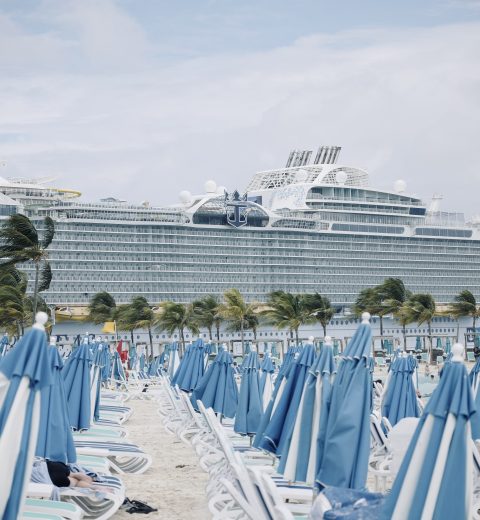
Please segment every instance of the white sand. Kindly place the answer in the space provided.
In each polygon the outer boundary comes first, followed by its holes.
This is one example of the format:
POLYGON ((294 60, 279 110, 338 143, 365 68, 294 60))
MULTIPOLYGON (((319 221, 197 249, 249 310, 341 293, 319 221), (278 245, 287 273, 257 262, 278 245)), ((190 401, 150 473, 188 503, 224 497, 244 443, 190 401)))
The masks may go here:
POLYGON ((143 514, 131 514, 121 510, 112 517, 116 519, 127 519, 132 520, 142 518, 148 519, 183 520, 187 519, 204 520, 210 519, 211 515, 208 510, 205 488, 208 480, 206 474, 199 468, 197 456, 192 448, 179 441, 177 437, 166 433, 157 412, 158 405, 154 400, 148 401, 132 400, 127 402, 128 406, 134 409, 134 413, 125 426, 129 433, 129 439, 143 448, 153 459, 153 465, 142 475, 124 475, 120 476, 126 487, 126 495, 131 499, 141 500, 158 509, 157 513, 143 514))

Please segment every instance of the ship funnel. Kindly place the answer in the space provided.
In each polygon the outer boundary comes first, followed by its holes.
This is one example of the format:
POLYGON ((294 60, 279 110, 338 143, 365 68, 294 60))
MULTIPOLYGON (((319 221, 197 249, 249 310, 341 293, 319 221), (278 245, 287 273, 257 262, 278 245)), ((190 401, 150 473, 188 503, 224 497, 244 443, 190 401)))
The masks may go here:
POLYGON ((430 205, 428 209, 428 213, 430 213, 430 214, 439 212, 440 208, 440 202, 443 198, 443 196, 438 194, 434 194, 431 201, 430 205))
POLYGON ((313 164, 335 164, 342 148, 338 146, 321 146, 318 150, 313 164))
POLYGON ((307 150, 293 150, 289 155, 286 165, 287 168, 292 167, 296 167, 303 166, 307 165, 310 160, 311 155, 313 151, 307 150))

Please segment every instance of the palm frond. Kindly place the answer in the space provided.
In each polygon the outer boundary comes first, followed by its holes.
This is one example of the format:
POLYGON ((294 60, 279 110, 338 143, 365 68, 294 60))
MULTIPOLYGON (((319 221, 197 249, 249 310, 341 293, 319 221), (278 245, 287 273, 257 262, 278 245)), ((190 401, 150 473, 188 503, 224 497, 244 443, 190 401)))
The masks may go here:
POLYGON ((42 292, 49 289, 52 278, 52 272, 50 264, 47 262, 45 262, 42 267, 40 271, 38 290, 38 292, 42 292))
POLYGON ((55 233, 55 227, 54 222, 51 218, 47 216, 44 220, 44 224, 45 228, 43 235, 43 237, 41 243, 42 248, 45 249, 50 245, 53 240, 55 233))

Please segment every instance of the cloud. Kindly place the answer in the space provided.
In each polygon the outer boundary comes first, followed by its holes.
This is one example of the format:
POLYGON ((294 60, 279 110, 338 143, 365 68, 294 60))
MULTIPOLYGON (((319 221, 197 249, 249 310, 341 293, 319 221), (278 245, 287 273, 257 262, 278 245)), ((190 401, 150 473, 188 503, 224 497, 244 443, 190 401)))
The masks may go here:
POLYGON ((372 184, 389 188, 397 177, 405 179, 411 192, 426 196, 439 191, 448 196, 446 207, 476 211, 476 193, 480 179, 476 146, 480 115, 478 54, 480 46, 480 22, 426 28, 362 30, 306 36, 287 45, 260 52, 225 52, 166 64, 161 58, 161 44, 148 39, 141 26, 111 0, 97 10, 98 2, 43 3, 42 30, 32 31, 13 17, 0 17, 0 67, 10 64, 10 75, 0 77, 0 158, 28 175, 60 175, 62 185, 82 190, 89 199, 112 195, 138 201, 147 199, 156 204, 174 203, 180 190, 201 191, 205 180, 211 178, 230 188, 245 187, 255 170, 282 167, 291 148, 315 148, 321 144, 342 144, 344 162, 371 171, 372 184), (12 48, 16 61, 4 50, 12 48))

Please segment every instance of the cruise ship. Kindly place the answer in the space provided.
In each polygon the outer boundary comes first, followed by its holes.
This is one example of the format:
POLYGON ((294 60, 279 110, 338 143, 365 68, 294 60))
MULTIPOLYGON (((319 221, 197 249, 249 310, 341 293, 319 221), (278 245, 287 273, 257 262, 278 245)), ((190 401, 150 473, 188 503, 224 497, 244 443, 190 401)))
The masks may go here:
MULTIPOLYGON (((480 298, 480 221, 466 221, 464 214, 440 211, 440 196, 427 203, 408 193, 404 180, 396 181, 391 192, 370 187, 368 172, 339 162, 341 147, 322 146, 314 153, 310 150, 293 150, 283 168, 256 173, 247 186, 228 190, 212 181, 206 181, 204 193, 195 195, 187 191, 180 192, 178 203, 168 207, 152 207, 148 204, 135 205, 109 197, 95 203, 83 201, 78 191, 51 187, 53 179, 0 178, 0 220, 15 212, 27 214, 41 230, 43 216, 53 217, 56 227, 55 239, 48 250, 54 277, 49 290, 42 294, 48 303, 67 315, 81 315, 91 297, 98 291, 109 291, 118 303, 128 303, 134 295, 144 295, 153 305, 168 300, 187 302, 207 294, 220 295, 229 288, 237 287, 248 301, 263 301, 272 290, 281 290, 298 293, 318 292, 329 297, 341 315, 346 315, 361 289, 379 284, 387 277, 401 277, 412 292, 431 292, 438 303, 449 303, 461 289, 467 288, 480 298)), ((33 277, 33 269, 26 264, 29 276, 33 277)))

